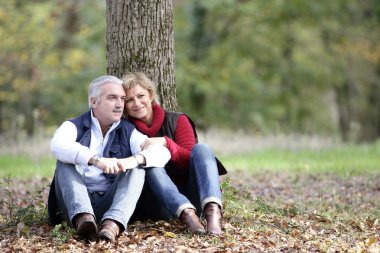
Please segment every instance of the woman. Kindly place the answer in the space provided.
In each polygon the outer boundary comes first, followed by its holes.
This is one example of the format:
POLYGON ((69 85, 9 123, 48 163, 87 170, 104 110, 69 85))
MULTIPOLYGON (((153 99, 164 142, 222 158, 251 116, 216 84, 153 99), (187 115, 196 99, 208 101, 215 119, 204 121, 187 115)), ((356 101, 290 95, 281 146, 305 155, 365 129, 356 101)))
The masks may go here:
MULTIPOLYGON (((150 145, 158 143, 168 148, 171 154, 171 159, 164 168, 152 168, 146 169, 147 190, 169 211, 170 215, 178 217, 182 223, 186 225, 193 234, 201 234, 206 232, 197 215, 202 213, 207 223, 207 233, 217 235, 221 233, 222 203, 222 196, 220 188, 218 165, 221 170, 220 174, 227 174, 226 170, 217 160, 211 149, 205 144, 197 144, 195 128, 191 121, 185 114, 166 111, 160 106, 154 83, 142 73, 127 74, 123 79, 123 85, 126 93, 125 108, 125 116, 134 123, 139 130, 150 138, 141 145, 143 150, 150 145)), ((156 210, 149 213, 157 219, 156 206, 144 209, 156 210)), ((169 218, 163 213, 161 218, 169 218)), ((142 199, 147 195, 142 194, 142 199)))

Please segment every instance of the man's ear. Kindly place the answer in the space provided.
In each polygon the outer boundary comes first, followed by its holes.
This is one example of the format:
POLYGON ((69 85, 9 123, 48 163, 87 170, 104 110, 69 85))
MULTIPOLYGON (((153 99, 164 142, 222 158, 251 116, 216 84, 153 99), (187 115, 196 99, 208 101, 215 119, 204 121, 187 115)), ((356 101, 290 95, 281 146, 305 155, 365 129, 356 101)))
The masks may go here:
POLYGON ((96 108, 97 104, 97 99, 93 97, 90 99, 91 103, 91 108, 96 108))

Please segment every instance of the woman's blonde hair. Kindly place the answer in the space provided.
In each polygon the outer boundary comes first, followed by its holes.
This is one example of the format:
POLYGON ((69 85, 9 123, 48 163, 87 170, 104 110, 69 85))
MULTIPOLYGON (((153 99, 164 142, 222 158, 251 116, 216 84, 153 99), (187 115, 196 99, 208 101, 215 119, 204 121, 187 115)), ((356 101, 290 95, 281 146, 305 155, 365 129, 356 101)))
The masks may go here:
POLYGON ((157 94, 156 87, 152 81, 142 72, 136 72, 134 73, 129 73, 125 75, 122 79, 123 83, 123 87, 125 91, 126 91, 136 86, 136 85, 140 85, 142 88, 146 89, 153 98, 153 104, 160 104, 160 102, 157 94))
MULTIPOLYGON (((156 90, 156 86, 154 84, 144 73, 140 72, 137 72, 133 73, 129 73, 125 75, 122 79, 123 83, 122 84, 126 94, 128 90, 138 85, 147 90, 150 95, 153 99, 152 104, 155 105, 155 104, 159 105, 160 103, 156 90)), ((124 112, 124 116, 127 116, 127 113, 125 109, 124 112)))

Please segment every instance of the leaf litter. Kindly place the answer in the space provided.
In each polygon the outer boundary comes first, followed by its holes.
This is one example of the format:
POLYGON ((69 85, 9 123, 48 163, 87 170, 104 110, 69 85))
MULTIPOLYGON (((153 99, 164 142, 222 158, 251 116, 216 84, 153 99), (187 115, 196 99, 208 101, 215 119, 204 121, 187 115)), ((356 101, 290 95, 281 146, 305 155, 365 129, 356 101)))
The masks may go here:
POLYGON ((0 185, 0 249, 4 252, 215 252, 219 253, 242 252, 380 252, 380 179, 379 175, 341 177, 331 174, 298 174, 282 172, 265 171, 253 174, 243 171, 232 171, 223 185, 224 203, 223 233, 219 236, 206 236, 191 235, 177 220, 150 222, 136 222, 129 225, 127 231, 122 234, 115 245, 94 241, 86 242, 78 239, 73 229, 66 225, 52 227, 47 223, 45 206, 47 199, 49 179, 43 178, 34 178, 27 180, 5 180, 0 185))

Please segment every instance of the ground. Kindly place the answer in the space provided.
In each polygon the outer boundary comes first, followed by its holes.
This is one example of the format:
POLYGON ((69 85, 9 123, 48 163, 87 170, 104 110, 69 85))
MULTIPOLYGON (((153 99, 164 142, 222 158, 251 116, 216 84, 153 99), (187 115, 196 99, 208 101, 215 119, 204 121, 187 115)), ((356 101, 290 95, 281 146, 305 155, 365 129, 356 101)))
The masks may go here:
POLYGON ((261 172, 253 174, 243 171, 232 171, 225 180, 224 189, 225 208, 223 224, 224 228, 222 236, 191 236, 177 220, 131 224, 126 232, 121 235, 116 245, 92 242, 85 242, 78 240, 72 230, 64 226, 52 228, 41 215, 48 190, 49 178, 36 178, 29 180, 13 180, 9 182, 4 181, 0 190, 1 205, 0 246, 3 252, 172 252, 344 252, 380 252, 380 231, 379 214, 380 178, 376 176, 353 176, 341 177, 324 174, 299 174, 280 172, 261 172), (31 189, 43 189, 39 193, 31 189), (34 222, 41 218, 42 222, 34 222))

